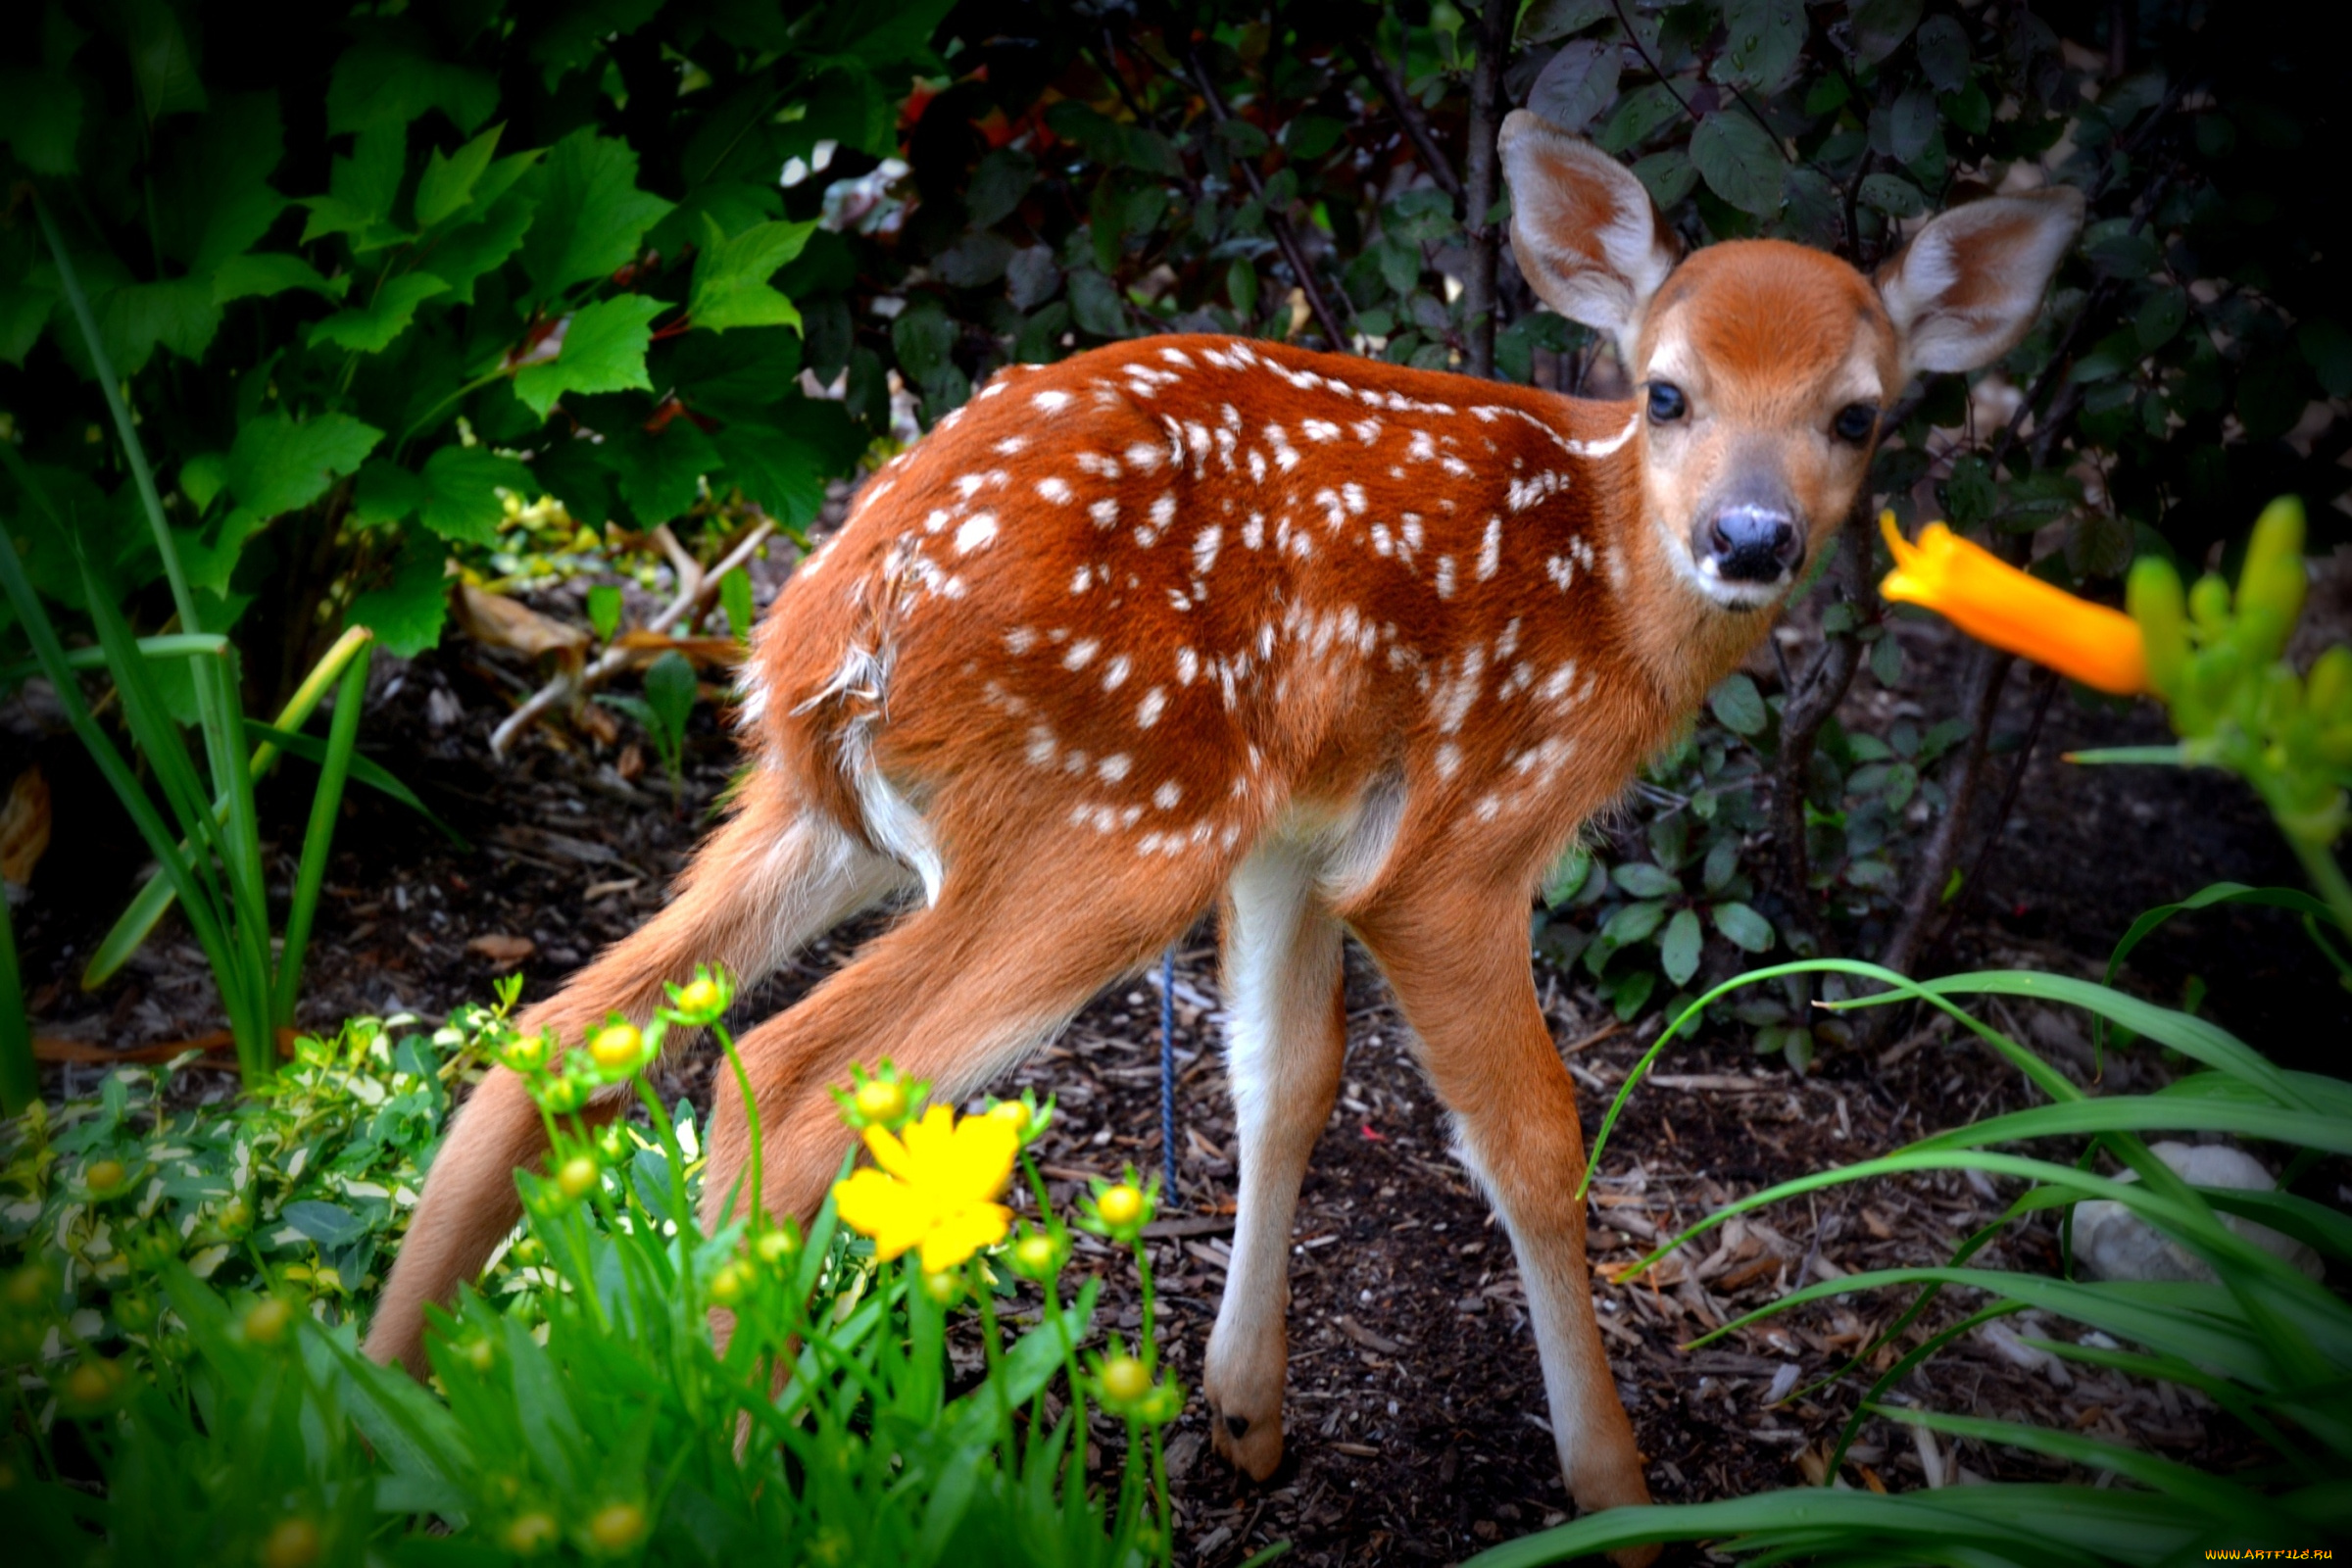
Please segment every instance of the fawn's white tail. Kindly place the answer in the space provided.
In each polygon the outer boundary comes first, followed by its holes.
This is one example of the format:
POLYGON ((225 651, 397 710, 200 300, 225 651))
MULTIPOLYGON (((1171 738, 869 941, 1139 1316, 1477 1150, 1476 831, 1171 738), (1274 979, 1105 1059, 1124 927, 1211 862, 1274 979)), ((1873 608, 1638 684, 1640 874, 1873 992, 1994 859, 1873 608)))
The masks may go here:
MULTIPOLYGON (((1519 113, 1502 132, 1519 265, 1552 307, 1614 336, 1639 396, 1607 404, 1239 339, 1156 337, 1003 373, 865 487, 846 526, 803 565, 765 620, 743 680, 753 781, 665 911, 523 1019, 571 1040, 612 1011, 641 1017, 662 984, 713 959, 754 978, 844 915, 904 888, 911 910, 810 995, 741 1041, 766 1134, 767 1205, 807 1215, 846 1147, 826 1089, 885 1053, 952 1098, 976 1088, 1219 904, 1242 1161, 1235 1255, 1203 1380, 1220 1447, 1256 1477, 1280 1460, 1289 1233, 1302 1170, 1340 1081, 1342 932, 1369 950, 1417 1034, 1421 1058, 1518 1250, 1566 1481, 1587 1508, 1648 1495, 1594 1325, 1576 1185, 1584 1162, 1572 1086, 1538 1008, 1525 937, 1530 891, 1554 854, 1757 640, 1801 564, 1856 500, 1883 407, 1915 371, 1982 366, 2022 335, 2082 213, 2071 191, 1986 199, 1934 220, 1874 281, 1828 255, 1774 241, 1726 242, 1685 260, 1635 177, 1593 149, 1519 113)), ((452 1130, 368 1340, 371 1353, 418 1365, 422 1306, 468 1277, 517 1213, 511 1172, 541 1153, 539 1123, 514 1080, 495 1072, 452 1130)), ((733 1190, 745 1152, 744 1108, 721 1074, 707 1194, 733 1190)))

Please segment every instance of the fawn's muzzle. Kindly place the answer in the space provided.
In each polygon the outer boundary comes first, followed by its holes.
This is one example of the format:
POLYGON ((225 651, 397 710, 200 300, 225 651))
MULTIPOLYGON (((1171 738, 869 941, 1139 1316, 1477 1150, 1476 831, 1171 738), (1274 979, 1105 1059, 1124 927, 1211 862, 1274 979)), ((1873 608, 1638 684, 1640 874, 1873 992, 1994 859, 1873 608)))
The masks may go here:
POLYGON ((1761 584, 1777 583, 1799 564, 1804 552, 1804 534, 1787 509, 1753 502, 1741 502, 1723 507, 1705 527, 1698 569, 1727 581, 1761 584))

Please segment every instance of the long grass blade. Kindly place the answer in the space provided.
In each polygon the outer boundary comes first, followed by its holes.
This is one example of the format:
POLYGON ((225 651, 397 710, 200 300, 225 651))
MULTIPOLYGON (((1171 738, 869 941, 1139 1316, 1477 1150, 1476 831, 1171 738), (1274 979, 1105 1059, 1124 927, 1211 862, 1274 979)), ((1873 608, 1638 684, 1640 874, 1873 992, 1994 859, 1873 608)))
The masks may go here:
POLYGON ((283 944, 272 995, 271 1021, 273 1028, 292 1027, 307 945, 356 743, 370 661, 366 647, 347 664, 341 682, 287 913, 283 944))
MULTIPOLYGON (((355 750, 348 760, 349 781, 370 788, 415 811, 460 850, 470 850, 469 842, 448 825, 399 777, 355 750)), ((328 751, 325 743, 306 732, 283 729, 249 718, 245 724, 246 733, 286 755, 319 765, 324 761, 328 751)))

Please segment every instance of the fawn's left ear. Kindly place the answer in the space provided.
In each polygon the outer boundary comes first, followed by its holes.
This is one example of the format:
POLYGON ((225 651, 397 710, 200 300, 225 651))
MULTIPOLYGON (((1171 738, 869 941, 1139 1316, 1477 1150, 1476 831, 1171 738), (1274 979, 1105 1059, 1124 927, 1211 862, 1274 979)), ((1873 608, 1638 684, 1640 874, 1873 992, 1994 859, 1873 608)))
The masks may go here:
POLYGON ((1931 220, 1898 255, 1880 269, 1874 280, 1898 334, 1905 372, 1972 370, 1988 364, 2014 346, 2030 329, 2060 259, 2075 241, 2083 221, 2084 200, 2074 187, 2056 186, 2037 192, 1988 197, 1959 206, 1931 220))

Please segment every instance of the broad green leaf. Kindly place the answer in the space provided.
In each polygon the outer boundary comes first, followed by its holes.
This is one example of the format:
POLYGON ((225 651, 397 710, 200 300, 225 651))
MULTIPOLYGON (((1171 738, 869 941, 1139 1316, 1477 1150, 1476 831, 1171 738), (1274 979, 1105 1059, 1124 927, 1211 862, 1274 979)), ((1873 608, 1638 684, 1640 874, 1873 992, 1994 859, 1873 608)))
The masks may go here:
POLYGON ((0 360, 21 367, 44 328, 60 297, 54 289, 39 287, 27 281, 15 284, 0 284, 0 360))
POLYGON ((76 172, 75 149, 81 130, 83 104, 79 87, 74 79, 61 74, 19 67, 0 68, 0 140, 26 169, 37 174, 62 175, 76 172))
POLYGON ((1711 916, 1718 931, 1737 946, 1749 953, 1764 953, 1774 945, 1775 931, 1767 919, 1743 902, 1729 902, 1714 905, 1711 916))
POLYGON ((1744 673, 1736 671, 1722 682, 1709 694, 1708 705, 1717 719, 1734 732, 1744 737, 1753 737, 1763 732, 1769 721, 1769 710, 1753 680, 1744 673))
POLYGON ((1968 80, 1971 52, 1966 29, 1955 17, 1939 14, 1926 20, 1919 27, 1914 48, 1920 67, 1938 93, 1957 92, 1968 80))
POLYGON ((1543 69, 1528 93, 1527 108, 1563 130, 1581 134, 1593 119, 1617 100, 1623 46, 1614 40, 1581 39, 1565 44, 1543 69))
POLYGON ((1706 115, 1690 138, 1690 160, 1709 188, 1730 205, 1759 217, 1770 217, 1780 210, 1787 167, 1779 142, 1742 109, 1735 108, 1706 115))
POLYGON ((1886 173, 1874 173, 1866 176, 1860 183, 1857 193, 1861 202, 1892 217, 1916 217, 1926 212, 1929 205, 1925 196, 1916 185, 1898 175, 1886 173))
POLYGON ((1697 970, 1704 939, 1698 916, 1694 910, 1686 907, 1672 915, 1659 939, 1661 968, 1671 982, 1678 987, 1685 985, 1697 970))
POLYGON ((690 418, 673 418, 656 433, 636 428, 608 432, 597 456, 614 472, 622 496, 642 526, 651 527, 676 518, 696 502, 700 477, 720 466, 718 450, 690 418))
POLYGON ((300 257, 282 253, 259 252, 230 257, 213 273, 213 301, 217 306, 251 297, 269 297, 294 289, 305 289, 332 300, 342 299, 352 281, 347 273, 327 279, 300 257))
POLYGON ((447 446, 437 449, 425 464, 419 519, 425 527, 446 538, 486 545, 495 543, 504 509, 496 490, 501 488, 524 494, 530 487, 530 473, 519 461, 499 456, 482 447, 447 446))
POLYGON ((646 295, 628 294, 582 308, 568 320, 558 356, 550 362, 525 366, 514 377, 514 394, 544 419, 564 392, 603 392, 651 389, 645 363, 651 340, 651 320, 669 307, 663 302, 646 295))
POLYGON ((498 84, 486 72, 434 61, 397 43, 371 42, 353 46, 339 56, 326 94, 328 134, 387 127, 401 131, 429 109, 441 108, 462 131, 470 133, 498 105, 498 84))
MULTIPOLYGON (((159 345, 190 361, 200 360, 217 332, 222 314, 213 298, 210 279, 190 276, 156 282, 127 283, 93 297, 92 308, 107 354, 117 373, 128 377, 144 368, 159 345)), ((76 332, 65 346, 70 359, 80 368, 89 364, 76 332)))
POLYGON ((1646 861, 1629 861, 1614 868, 1610 876, 1618 887, 1635 898, 1651 899, 1668 897, 1680 892, 1680 880, 1660 866, 1646 861))
POLYGON ((1601 935, 1619 947, 1629 946, 1647 938, 1659 928, 1666 916, 1666 906, 1661 902, 1652 900, 1627 905, 1619 908, 1602 927, 1601 935))
POLYGON ((661 374, 663 381, 689 408, 729 420, 773 423, 782 412, 777 405, 798 397, 796 378, 802 363, 801 340, 794 331, 779 327, 739 329, 723 334, 690 332, 678 340, 661 374))
MULTIPOLYGON (((503 265, 517 250, 535 219, 536 200, 526 192, 512 191, 491 204, 482 219, 462 224, 433 241, 430 253, 435 273, 450 282, 452 303, 471 306, 475 280, 503 265)), ((525 171, 536 155, 522 155, 494 166, 493 172, 509 164, 520 164, 525 171)))
POLYGON ((193 588, 225 594, 246 542, 269 524, 274 514, 248 507, 234 507, 196 529, 175 529, 174 545, 186 576, 193 588))
POLYGON ((540 297, 554 296, 577 283, 613 273, 636 255, 640 237, 669 210, 671 203, 636 188, 638 155, 623 140, 599 136, 592 126, 584 126, 549 149, 535 184, 538 211, 521 247, 522 264, 540 297))
POLYGON ((1854 48, 1864 60, 1875 64, 1890 55, 1919 24, 1923 9, 1922 0, 1851 0, 1850 13, 1854 48))
POLYGON ((203 111, 208 101, 193 53, 173 9, 162 0, 126 0, 108 20, 120 34, 128 54, 142 109, 150 123, 172 114, 203 111))
POLYGON ((177 479, 179 487, 201 516, 209 508, 213 500, 226 484, 226 460, 223 454, 207 452, 193 455, 182 461, 177 479))
POLYGON ((817 222, 762 222, 729 240, 713 218, 705 215, 703 249, 697 261, 687 309, 695 327, 720 332, 730 327, 783 325, 799 330, 802 318, 792 302, 768 283, 775 273, 799 255, 817 222))
POLYGON ((622 590, 610 582, 591 585, 586 596, 586 608, 593 632, 600 641, 610 641, 617 630, 623 613, 624 602, 622 590))
POLYGON ((656 718, 673 741, 683 735, 696 699, 697 681, 692 665, 683 655, 672 649, 662 654, 648 669, 644 678, 645 701, 656 718))
POLYGON ((306 1238, 322 1247, 337 1247, 356 1240, 367 1233, 367 1223, 348 1208, 338 1204, 317 1200, 303 1200, 286 1204, 281 1217, 306 1238))
POLYGON ((363 588, 352 604, 347 619, 374 631, 381 647, 394 657, 411 658, 437 645, 446 616, 445 572, 446 552, 438 537, 417 528, 405 534, 398 555, 373 582, 363 588))
POLYGON ((312 339, 361 353, 379 353, 409 327, 418 306, 428 299, 448 291, 449 286, 442 278, 426 272, 413 272, 386 281, 365 307, 335 314, 312 328, 312 339))
POLYGON ((405 168, 405 130, 399 125, 378 125, 364 129, 355 137, 353 154, 330 160, 328 194, 304 201, 311 214, 300 240, 304 245, 333 234, 346 234, 355 253, 367 254, 405 237, 390 220, 405 168))
POLYGON ((728 571, 721 579, 719 586, 720 602, 727 616, 730 631, 739 639, 748 639, 755 620, 755 604, 753 586, 749 573, 744 567, 738 566, 728 571))
POLYGON ((814 520, 823 503, 824 481, 831 469, 820 452, 796 435, 767 426, 739 421, 722 427, 712 439, 724 464, 724 477, 788 529, 801 529, 814 520))
POLYGON ((425 500, 425 484, 416 474, 386 457, 369 458, 359 472, 354 494, 354 519, 364 523, 392 523, 414 514, 425 500))
POLYGON ((489 165, 505 125, 494 125, 461 147, 454 157, 446 157, 435 147, 420 177, 414 201, 414 218, 419 229, 429 229, 471 205, 474 187, 489 165))
POLYGON ((1743 84, 1769 93, 1780 88, 1797 65, 1808 29, 1802 0, 1727 0, 1724 10, 1727 43, 1712 72, 1717 79, 1743 84))
POLYGON ((303 507, 323 494, 336 477, 355 472, 383 436, 380 430, 342 414, 325 414, 299 424, 277 412, 247 420, 239 429, 228 456, 226 475, 228 489, 242 507, 269 517, 303 507))

